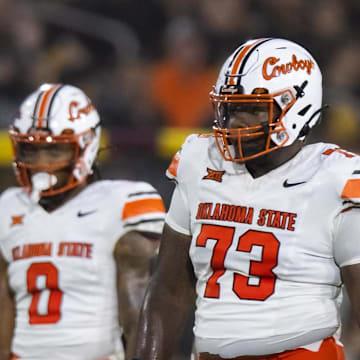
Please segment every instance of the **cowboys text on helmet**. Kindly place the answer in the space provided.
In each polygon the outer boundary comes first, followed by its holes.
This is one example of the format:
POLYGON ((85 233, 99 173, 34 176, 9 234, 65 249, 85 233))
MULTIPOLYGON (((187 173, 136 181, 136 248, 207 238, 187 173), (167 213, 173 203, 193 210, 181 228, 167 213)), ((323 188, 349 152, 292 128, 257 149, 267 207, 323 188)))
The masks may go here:
POLYGON ((279 64, 280 58, 272 57, 267 58, 264 62, 262 69, 263 76, 266 80, 270 80, 274 77, 277 77, 281 75, 284 75, 293 71, 297 71, 304 70, 310 75, 313 68, 315 68, 315 65, 313 61, 307 59, 298 61, 296 55, 292 55, 292 61, 285 64, 279 64))

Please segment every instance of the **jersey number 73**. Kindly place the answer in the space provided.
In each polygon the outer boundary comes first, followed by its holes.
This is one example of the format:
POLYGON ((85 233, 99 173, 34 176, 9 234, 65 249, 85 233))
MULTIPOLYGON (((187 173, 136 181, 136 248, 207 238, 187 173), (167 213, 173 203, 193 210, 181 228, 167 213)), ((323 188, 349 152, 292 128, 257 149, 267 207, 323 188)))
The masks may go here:
MULTIPOLYGON (((241 299, 264 301, 274 293, 276 279, 276 275, 272 270, 277 266, 280 243, 273 233, 253 230, 249 230, 241 235, 238 240, 236 251, 246 252, 250 253, 253 246, 262 246, 262 255, 260 261, 250 260, 249 265, 249 276, 254 276, 259 278, 258 286, 249 284, 249 277, 235 272, 233 276, 233 292, 241 299)), ((220 285, 218 282, 219 278, 225 274, 226 270, 224 264, 227 253, 234 239, 235 227, 229 227, 214 225, 203 224, 196 241, 196 246, 201 247, 206 247, 207 240, 211 239, 216 241, 213 251, 210 265, 213 271, 207 282, 205 290, 204 297, 211 298, 220 298, 220 285)))

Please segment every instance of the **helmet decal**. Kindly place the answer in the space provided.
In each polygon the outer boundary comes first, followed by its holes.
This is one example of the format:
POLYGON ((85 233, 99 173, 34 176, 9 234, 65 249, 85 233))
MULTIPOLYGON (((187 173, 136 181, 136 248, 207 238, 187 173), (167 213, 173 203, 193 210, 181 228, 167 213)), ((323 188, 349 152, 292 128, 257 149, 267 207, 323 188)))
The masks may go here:
POLYGON ((272 57, 267 58, 264 63, 262 69, 262 73, 265 80, 270 80, 274 77, 277 77, 281 75, 285 75, 293 71, 305 70, 310 76, 312 70, 315 66, 314 61, 306 59, 298 61, 296 55, 292 55, 292 61, 285 64, 277 64, 280 60, 280 58, 272 57))
POLYGON ((227 74, 228 78, 228 84, 234 86, 237 78, 238 80, 241 75, 247 59, 252 52, 261 44, 271 39, 265 38, 263 38, 265 39, 260 39, 252 41, 249 45, 239 47, 239 49, 235 52, 232 60, 229 66, 229 70, 227 74))
POLYGON ((64 192, 86 181, 87 177, 94 172, 92 168, 97 155, 101 133, 100 120, 98 113, 85 93, 76 86, 56 84, 44 84, 26 98, 21 105, 19 111, 10 127, 9 132, 14 151, 14 169, 19 184, 32 194, 40 189, 36 181, 36 174, 41 173, 43 178, 48 182, 47 187, 42 179, 40 195, 34 197, 50 196, 64 192), (51 148, 52 145, 70 156, 65 160, 52 160, 45 163, 42 161, 38 163, 33 159, 29 160, 26 156, 29 146, 34 152, 42 148, 51 148), (45 179, 53 179, 60 171, 69 175, 67 181, 51 181, 45 179))
POLYGON ((72 101, 69 105, 69 119, 70 121, 74 121, 81 118, 81 115, 88 115, 90 112, 95 110, 94 106, 92 104, 88 98, 88 102, 84 107, 80 108, 80 104, 76 101, 72 101))
POLYGON ((40 88, 41 90, 38 96, 34 107, 33 118, 33 128, 47 128, 47 123, 48 117, 50 113, 53 101, 58 91, 64 86, 59 84, 51 85, 45 84, 40 88))

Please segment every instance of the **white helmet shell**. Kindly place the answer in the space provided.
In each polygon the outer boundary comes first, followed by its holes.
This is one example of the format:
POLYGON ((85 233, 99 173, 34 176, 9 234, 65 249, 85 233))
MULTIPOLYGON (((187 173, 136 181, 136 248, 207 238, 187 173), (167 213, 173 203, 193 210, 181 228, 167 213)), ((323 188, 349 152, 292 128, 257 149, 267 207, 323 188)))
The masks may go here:
POLYGON ((43 84, 34 92, 27 97, 20 106, 20 116, 14 119, 14 126, 22 133, 28 133, 30 128, 47 129, 53 135, 60 135, 66 129, 72 129, 76 135, 91 128, 95 128, 99 123, 99 115, 84 92, 75 86, 56 84, 43 84))
POLYGON ((235 50, 225 62, 220 72, 214 90, 214 94, 220 94, 224 87, 241 89, 242 94, 252 94, 255 88, 263 88, 268 90, 269 94, 282 93, 278 96, 274 95, 274 99, 281 109, 285 109, 292 99, 296 99, 292 105, 286 109, 282 118, 283 132, 278 132, 271 135, 271 139, 276 145, 289 146, 297 139, 303 140, 306 134, 305 128, 309 129, 315 125, 319 119, 322 103, 322 76, 318 65, 310 53, 301 46, 289 40, 267 38, 248 41, 235 50))
MULTIPOLYGON (((74 161, 72 175, 68 185, 65 188, 41 192, 43 196, 50 195, 64 191, 77 185, 85 181, 88 175, 92 173, 92 167, 97 155, 100 138, 100 119, 98 113, 85 93, 75 86, 58 84, 43 84, 26 98, 21 105, 18 114, 15 118, 13 124, 9 130, 10 136, 15 148, 15 154, 17 145, 21 142, 44 142, 49 141, 54 143, 64 141, 74 142, 78 148, 77 155, 74 161), (43 133, 48 134, 44 137, 43 133)), ((29 187, 29 179, 24 179, 27 165, 15 158, 15 163, 17 170, 18 179, 22 186, 29 187)), ((46 164, 42 170, 46 172, 46 164)))

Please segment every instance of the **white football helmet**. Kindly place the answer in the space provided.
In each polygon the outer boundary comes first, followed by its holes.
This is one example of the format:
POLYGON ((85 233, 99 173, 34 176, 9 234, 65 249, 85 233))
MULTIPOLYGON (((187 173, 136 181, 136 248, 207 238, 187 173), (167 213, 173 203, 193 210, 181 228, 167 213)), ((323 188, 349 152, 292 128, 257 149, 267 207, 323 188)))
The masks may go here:
POLYGON ((219 74, 216 85, 210 95, 215 111, 215 121, 213 129, 218 147, 225 160, 243 162, 262 155, 279 148, 291 145, 296 139, 304 140, 310 129, 318 122, 322 108, 322 76, 318 65, 310 53, 301 46, 293 42, 283 39, 263 38, 249 41, 237 48, 224 63, 219 74), (229 115, 228 110, 229 105, 238 103, 245 103, 252 104, 257 103, 268 104, 269 122, 266 128, 260 125, 249 127, 232 129, 228 128, 229 115), (263 150, 249 156, 243 155, 242 146, 242 139, 262 135, 267 136, 266 144, 263 150), (239 151, 236 155, 231 146, 236 140, 239 151), (281 116, 273 116, 275 106, 281 116))
MULTIPOLYGON (((15 174, 20 185, 25 188, 31 193, 34 189, 34 181, 29 174, 30 168, 45 176, 45 180, 49 183, 40 185, 40 196, 50 196, 64 192, 84 182, 93 171, 92 168, 98 151, 100 136, 100 119, 98 113, 85 93, 78 88, 70 85, 54 84, 44 84, 26 98, 21 105, 18 113, 9 129, 9 135, 13 146, 15 158, 14 163, 15 174), (73 144, 73 158, 68 162, 43 163, 36 165, 22 161, 19 152, 20 147, 25 144, 69 144, 73 144), (56 179, 53 174, 56 170, 70 167, 68 183, 64 186, 56 187, 56 179)), ((41 179, 41 175, 34 178, 41 179)))

